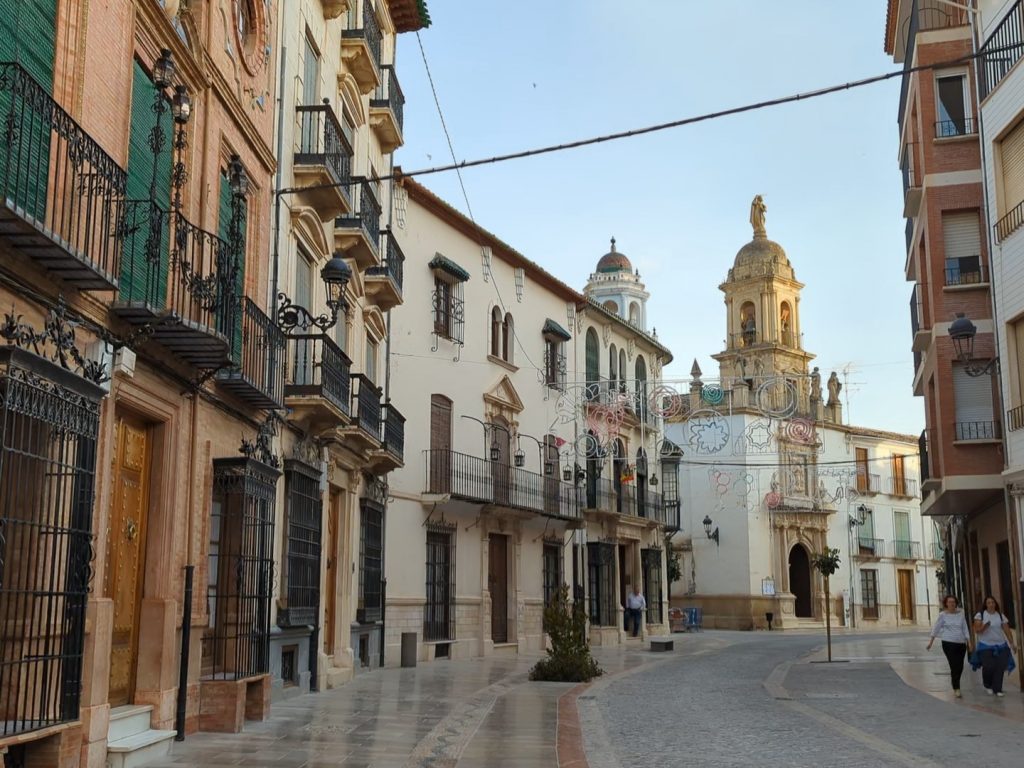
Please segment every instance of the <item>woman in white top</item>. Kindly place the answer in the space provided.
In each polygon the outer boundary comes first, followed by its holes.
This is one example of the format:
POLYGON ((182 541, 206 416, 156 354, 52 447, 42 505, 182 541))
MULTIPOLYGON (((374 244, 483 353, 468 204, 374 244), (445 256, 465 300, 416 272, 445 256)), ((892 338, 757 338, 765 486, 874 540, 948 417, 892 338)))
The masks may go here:
POLYGON ((974 630, 977 635, 977 646, 982 664, 983 685, 988 693, 1003 697, 1003 678, 1010 659, 1010 647, 1012 643, 1012 634, 1006 616, 1001 613, 998 602, 991 595, 984 600, 984 609, 974 616, 974 630))
POLYGON ((956 697, 961 697, 960 682, 970 638, 966 617, 960 609, 957 597, 948 594, 943 601, 944 609, 939 615, 931 634, 927 649, 931 649, 936 638, 941 639, 942 649, 948 661, 953 691, 956 697))

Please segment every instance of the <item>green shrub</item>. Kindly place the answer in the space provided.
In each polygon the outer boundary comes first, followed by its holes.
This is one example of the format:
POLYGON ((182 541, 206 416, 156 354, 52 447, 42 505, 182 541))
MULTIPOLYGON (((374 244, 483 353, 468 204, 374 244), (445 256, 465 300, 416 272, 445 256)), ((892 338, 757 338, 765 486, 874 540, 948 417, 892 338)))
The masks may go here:
POLYGON ((587 619, 582 604, 570 604, 568 597, 568 587, 563 585, 556 596, 544 610, 545 629, 551 640, 551 646, 547 651, 548 657, 538 662, 530 672, 530 679, 537 681, 572 682, 586 682, 604 673, 591 655, 586 631, 587 619))

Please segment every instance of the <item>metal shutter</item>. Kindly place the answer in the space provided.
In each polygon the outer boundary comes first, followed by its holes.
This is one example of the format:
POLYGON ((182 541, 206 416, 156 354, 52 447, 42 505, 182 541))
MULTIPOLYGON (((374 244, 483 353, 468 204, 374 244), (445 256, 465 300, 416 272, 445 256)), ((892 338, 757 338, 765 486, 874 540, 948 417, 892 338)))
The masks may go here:
POLYGON ((1020 122, 1000 143, 1000 151, 1003 191, 1003 197, 1001 214, 1005 214, 1024 200, 1024 122, 1020 122))
POLYGON ((56 19, 56 0, 0 0, 0 61, 17 61, 47 93, 52 93, 52 87, 55 53, 56 19))
POLYGON ((979 217, 976 211, 944 213, 942 217, 946 259, 957 259, 965 257, 979 256, 981 252, 979 217))
POLYGON ((959 365, 953 365, 953 372, 955 407, 955 416, 957 424, 957 438, 962 439, 994 439, 992 391, 991 377, 987 376, 972 377, 959 365))

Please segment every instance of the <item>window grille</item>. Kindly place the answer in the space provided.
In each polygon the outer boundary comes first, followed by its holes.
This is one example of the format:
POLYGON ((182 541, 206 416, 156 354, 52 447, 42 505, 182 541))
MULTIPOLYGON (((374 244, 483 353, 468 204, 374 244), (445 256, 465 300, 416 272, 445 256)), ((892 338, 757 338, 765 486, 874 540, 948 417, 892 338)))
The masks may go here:
POLYGON ((357 620, 361 623, 371 623, 381 620, 382 616, 383 544, 384 505, 378 501, 368 498, 362 498, 360 508, 360 554, 359 577, 359 603, 357 609, 357 620))
POLYGON ((276 485, 280 472, 273 466, 249 457, 214 459, 214 491, 211 516, 208 585, 209 626, 203 640, 203 675, 208 679, 231 680, 269 673, 270 605, 274 574, 273 550, 276 485))
POLYGON ((433 332, 435 339, 435 343, 432 351, 437 351, 439 339, 452 341, 461 347, 464 342, 464 287, 462 281, 453 281, 447 280, 440 276, 435 276, 434 288, 432 300, 433 332))
POLYGON ((615 544, 599 542, 589 542, 587 546, 587 560, 589 589, 588 596, 588 611, 590 623, 596 626, 617 626, 616 612, 615 565, 615 544))
POLYGON ((566 386, 567 370, 565 343, 558 340, 546 339, 545 344, 545 353, 544 366, 545 384, 549 387, 563 392, 566 386))
POLYGON ((27 350, 6 346, 0 349, 0 737, 12 736, 75 720, 79 718, 86 605, 93 557, 92 524, 100 401, 104 393, 99 386, 27 350))
POLYGON ((433 524, 427 527, 426 554, 426 599, 423 636, 425 641, 455 640, 455 537, 456 527, 439 524, 433 524))
MULTIPOLYGON (((564 580, 563 570, 562 545, 560 541, 544 542, 542 557, 543 600, 545 609, 557 599, 564 580)), ((546 630, 546 618, 544 624, 546 630)))
POLYGON ((647 604, 647 624, 661 624, 663 619, 662 566, 662 557, 663 553, 661 549, 643 549, 641 553, 643 568, 644 594, 647 604))
POLYGON ((321 472, 301 461, 289 460, 284 463, 287 505, 286 605, 278 612, 278 624, 282 627, 316 625, 318 620, 320 587, 320 570, 322 550, 322 519, 321 472))

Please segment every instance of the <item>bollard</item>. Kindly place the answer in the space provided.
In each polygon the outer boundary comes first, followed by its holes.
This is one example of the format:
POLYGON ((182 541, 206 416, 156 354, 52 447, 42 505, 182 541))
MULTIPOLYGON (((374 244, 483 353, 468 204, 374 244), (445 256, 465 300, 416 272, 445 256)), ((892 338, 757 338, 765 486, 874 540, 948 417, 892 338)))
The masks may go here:
POLYGON ((417 663, 417 633, 413 632, 403 632, 401 635, 401 667, 415 667, 417 663))

